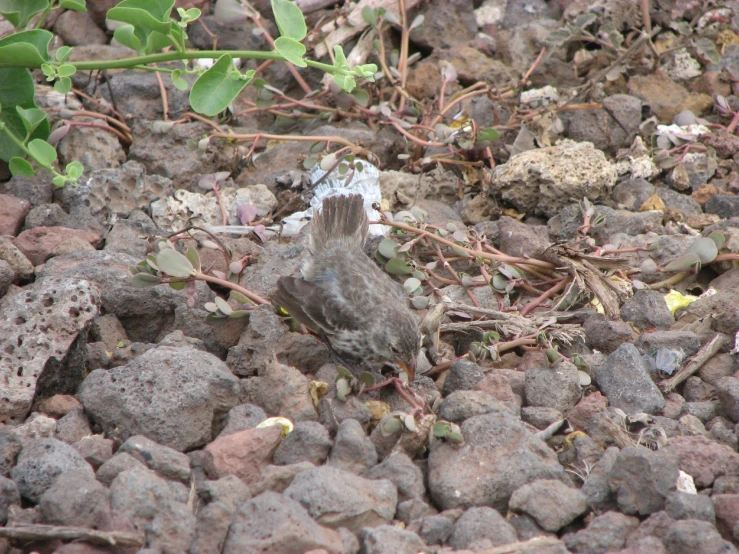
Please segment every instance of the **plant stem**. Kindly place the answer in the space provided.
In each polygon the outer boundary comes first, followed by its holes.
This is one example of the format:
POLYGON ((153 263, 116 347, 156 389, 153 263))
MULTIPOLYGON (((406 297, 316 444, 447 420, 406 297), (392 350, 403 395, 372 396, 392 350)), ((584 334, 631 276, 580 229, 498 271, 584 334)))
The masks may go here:
POLYGON ((242 294, 257 304, 271 304, 271 302, 241 286, 229 281, 222 279, 201 272, 197 272, 193 277, 200 280, 217 284, 229 289, 233 290, 242 294))

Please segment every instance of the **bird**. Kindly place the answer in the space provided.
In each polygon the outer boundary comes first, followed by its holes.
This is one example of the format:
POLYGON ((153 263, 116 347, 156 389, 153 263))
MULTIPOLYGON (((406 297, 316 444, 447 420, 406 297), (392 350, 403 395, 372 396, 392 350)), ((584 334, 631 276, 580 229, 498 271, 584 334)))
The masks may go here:
POLYGON ((363 249, 368 233, 369 225, 362 195, 355 194, 344 196, 332 196, 323 200, 321 211, 311 221, 307 258, 301 266, 301 277, 281 277, 271 298, 273 305, 280 307, 309 330, 325 340, 333 351, 342 359, 358 360, 367 364, 388 363, 398 365, 407 375, 410 383, 414 380, 421 339, 418 322, 410 308, 408 296, 403 287, 393 280, 366 255, 363 249))

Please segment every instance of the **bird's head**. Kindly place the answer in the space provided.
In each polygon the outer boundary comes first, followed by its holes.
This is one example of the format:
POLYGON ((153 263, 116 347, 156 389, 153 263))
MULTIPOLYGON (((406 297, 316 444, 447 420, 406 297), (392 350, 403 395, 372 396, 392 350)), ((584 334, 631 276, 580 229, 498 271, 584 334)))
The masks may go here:
POLYGON ((396 364, 407 374, 410 382, 415 379, 416 361, 420 349, 421 337, 417 322, 409 311, 397 314, 391 314, 387 321, 377 322, 378 336, 379 340, 375 345, 377 356, 383 360, 396 364))

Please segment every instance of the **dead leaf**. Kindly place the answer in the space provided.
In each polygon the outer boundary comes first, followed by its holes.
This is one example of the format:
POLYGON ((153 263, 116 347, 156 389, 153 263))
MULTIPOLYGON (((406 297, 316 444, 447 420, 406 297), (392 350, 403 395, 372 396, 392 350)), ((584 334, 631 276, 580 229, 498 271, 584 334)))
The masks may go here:
POLYGON ((660 197, 656 188, 654 192, 648 199, 646 199, 639 209, 643 212, 648 211, 659 211, 666 212, 666 207, 663 201, 660 197))

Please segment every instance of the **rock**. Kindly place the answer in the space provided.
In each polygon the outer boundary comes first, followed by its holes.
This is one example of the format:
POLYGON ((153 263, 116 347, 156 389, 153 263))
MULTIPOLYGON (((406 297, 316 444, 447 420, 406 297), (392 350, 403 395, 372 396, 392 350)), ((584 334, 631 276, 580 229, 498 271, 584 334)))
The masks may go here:
POLYGON ((568 415, 568 420, 574 428, 581 430, 586 430, 593 415, 604 411, 608 405, 608 400, 600 392, 596 391, 586 396, 583 396, 579 402, 575 406, 568 415))
POLYGON ((15 274, 11 266, 4 260, 0 259, 0 299, 7 293, 15 279, 15 274))
POLYGON ((526 373, 525 390, 526 401, 529 406, 554 408, 564 414, 568 414, 581 397, 581 390, 577 368, 572 363, 561 361, 552 366, 527 369, 526 373))
POLYGON ((643 100, 662 123, 670 123, 676 114, 684 110, 689 110, 698 116, 703 115, 710 105, 710 97, 700 93, 690 93, 683 87, 674 82, 661 72, 655 72, 650 74, 634 76, 628 80, 628 89, 631 94, 643 100))
POLYGON ((14 239, 14 243, 18 249, 22 252, 34 266, 42 264, 48 260, 52 255, 53 250, 62 242, 75 238, 79 238, 90 244, 94 244, 100 241, 102 237, 99 233, 63 227, 38 227, 24 231, 14 239))
POLYGON ((583 324, 583 328, 586 334, 588 346, 604 353, 609 354, 616 350, 620 345, 626 342, 632 342, 634 337, 634 333, 629 325, 623 321, 619 320, 608 320, 603 317, 594 316, 586 319, 583 324))
POLYGON ((209 503, 221 503, 236 508, 242 505, 251 499, 252 495, 248 487, 237 477, 233 475, 229 475, 213 481, 207 480, 202 482, 197 490, 202 499, 209 503))
POLYGON ((64 359, 80 333, 98 313, 100 302, 99 292, 88 282, 77 277, 73 279, 52 278, 36 283, 29 289, 17 294, 5 297, 0 305, 0 350, 6 354, 0 360, 0 379, 4 384, 0 399, 0 421, 9 421, 15 424, 22 422, 32 405, 36 391, 45 388, 53 382, 56 392, 74 392, 82 379, 84 367, 77 368, 66 366, 58 361, 64 359), (33 335, 34 340, 23 340, 33 335))
POLYGON ((89 419, 82 409, 76 409, 63 416, 56 424, 56 438, 65 442, 70 445, 81 440, 85 437, 92 435, 89 419))
POLYGON ((426 546, 420 537, 414 533, 389 525, 381 525, 373 528, 367 527, 362 529, 360 535, 361 554, 383 554, 391 552, 394 554, 415 554, 425 551, 426 546))
POLYGON ((518 415, 520 411, 516 403, 502 402, 481 391, 471 390, 458 390, 446 396, 439 407, 439 418, 453 422, 460 423, 469 418, 478 415, 500 411, 506 411, 514 415, 518 415))
POLYGON ((564 534, 563 539, 568 549, 578 554, 601 554, 612 551, 617 551, 625 545, 628 534, 636 529, 639 524, 638 518, 613 511, 609 511, 593 519, 587 527, 575 533, 564 534))
POLYGON ((654 328, 665 329, 673 325, 675 321, 673 316, 667 306, 663 296, 659 291, 647 290, 640 290, 635 293, 633 297, 626 301, 621 308, 621 316, 624 321, 630 322, 642 330, 649 330, 654 328))
POLYGON ((517 489, 511 497, 509 504, 511 510, 526 513, 535 519, 538 524, 547 531, 557 531, 570 523, 588 510, 588 504, 586 496, 580 490, 569 487, 560 481, 554 480, 536 480, 517 489))
POLYGON ((725 475, 736 474, 735 470, 739 465, 739 455, 728 446, 719 444, 705 436, 689 436, 687 437, 675 437, 669 440, 668 444, 661 450, 667 454, 677 456, 679 463, 679 469, 691 475, 699 489, 710 487, 716 478, 725 475))
POLYGON ((665 510, 674 520, 687 519, 697 519, 709 522, 715 524, 716 520, 716 515, 712 499, 707 496, 700 494, 694 494, 678 491, 668 494, 665 504, 665 510))
POLYGON ((608 191, 615 183, 617 175, 615 169, 606 159, 602 151, 594 149, 592 143, 570 143, 532 150, 515 155, 506 163, 495 168, 490 193, 502 195, 503 200, 511 204, 520 212, 535 213, 551 217, 557 214, 574 199, 587 197, 594 203, 605 197, 608 191))
POLYGON ((450 519, 442 515, 425 516, 422 520, 421 527, 418 532, 419 536, 428 544, 444 544, 452 532, 454 527, 454 522, 450 519))
POLYGON ((503 216, 498 220, 500 237, 500 244, 499 249, 503 252, 511 256, 518 257, 527 257, 539 258, 551 245, 549 238, 548 231, 546 225, 531 225, 523 223, 513 218, 503 216))
POLYGON ((356 534, 364 527, 374 527, 390 522, 395 514, 397 502, 397 492, 395 486, 389 481, 383 479, 377 480, 369 480, 330 466, 320 466, 298 474, 285 492, 286 496, 301 503, 317 522, 332 528, 345 527, 356 534))
POLYGON ((16 465, 16 460, 23 447, 21 440, 15 433, 6 429, 0 428, 0 475, 8 477, 12 468, 16 465))
POLYGON ((506 510, 510 496, 520 486, 537 479, 557 479, 563 477, 563 471, 554 454, 540 438, 530 433, 519 419, 505 411, 471 417, 460 426, 466 443, 460 447, 439 441, 432 442, 428 465, 428 482, 431 495, 436 505, 441 509, 470 505, 490 505, 501 511, 506 510))
POLYGON ((670 527, 663 541, 670 554, 725 554, 737 553, 737 549, 728 542, 724 540, 711 523, 692 519, 675 521, 670 527))
POLYGON ((564 415, 558 410, 554 408, 540 407, 526 407, 521 409, 521 417, 523 421, 541 430, 545 429, 550 425, 564 419, 564 415))
POLYGON ((354 419, 358 421, 365 427, 369 424, 371 416, 369 408, 360 400, 354 396, 347 397, 346 401, 341 401, 326 394, 321 400, 319 407, 319 417, 322 424, 332 433, 336 432, 340 423, 346 419, 354 419))
POLYGON ((161 347, 148 351, 125 366, 104 370, 95 370, 83 382, 79 394, 81 401, 92 418, 108 432, 117 428, 123 441, 134 435, 142 434, 163 445, 182 451, 202 446, 212 439, 213 428, 228 411, 238 403, 238 381, 221 361, 213 355, 193 349, 176 349, 168 347, 161 347))
POLYGON ((345 419, 339 425, 329 457, 328 465, 360 475, 364 473, 378 463, 378 457, 376 449, 359 422, 353 419, 345 419))
MULTIPOLYGON (((475 389, 479 390, 491 396, 497 400, 518 405, 522 405, 522 398, 518 394, 514 393, 511 383, 511 379, 507 374, 493 370, 486 373, 484 378, 476 384, 475 389)), ((525 377, 523 372, 513 372, 517 374, 520 373, 522 389, 524 388, 523 384, 525 377)))
POLYGON ((709 400, 717 395, 715 387, 701 380, 699 377, 691 376, 685 382, 683 389, 683 395, 686 401, 690 402, 703 401, 709 400))
POLYGON ((94 479, 94 473, 90 465, 70 446, 63 442, 56 439, 49 438, 32 440, 25 444, 18 458, 17 465, 11 470, 11 477, 16 483, 21 496, 37 504, 41 497, 56 481, 60 476, 77 470, 90 479, 94 479))
POLYGON ((50 418, 33 411, 23 424, 13 428, 13 432, 24 444, 29 440, 43 438, 55 438, 57 427, 57 422, 52 418, 50 418))
POLYGON ((416 498, 417 499, 424 497, 425 491, 424 479, 423 474, 419 467, 404 453, 396 452, 390 455, 379 464, 370 469, 364 476, 369 479, 386 479, 392 482, 397 488, 399 501, 403 501, 416 498))
POLYGON ((110 439, 106 439, 100 435, 95 435, 86 437, 72 445, 89 464, 96 470, 98 469, 113 456, 113 446, 114 442, 110 439))
POLYGON ((211 502, 198 511, 194 538, 188 554, 206 554, 214 552, 221 552, 229 531, 235 507, 221 502, 211 502))
POLYGON ((715 214, 724 219, 729 219, 739 215, 739 196, 720 194, 716 194, 706 201, 704 209, 706 213, 715 214))
POLYGON ((349 550, 343 543, 341 534, 337 531, 319 525, 299 503, 286 496, 272 492, 266 492, 242 505, 235 512, 222 552, 226 554, 240 554, 248 552, 261 553, 302 554, 314 549, 323 549, 330 554, 348 554, 349 550))
POLYGON ((718 523, 717 527, 724 537, 729 537, 737 540, 736 531, 739 521, 739 494, 718 494, 714 493, 710 499, 697 494, 710 502, 690 500, 695 504, 700 504, 700 506, 695 506, 695 512, 696 516, 689 519, 699 519, 707 521, 711 523, 718 523))
POLYGON ((8 514, 12 506, 20 507, 21 500, 16 483, 12 480, 4 476, 0 475, 0 526, 4 526, 8 519, 8 514))
POLYGON ((307 461, 315 465, 321 465, 327 460, 332 444, 328 432, 324 426, 317 422, 309 421, 302 421, 296 423, 293 429, 284 439, 277 448, 273 457, 274 463, 280 465, 294 464, 303 461, 307 461))
POLYGON ((206 446, 205 450, 212 456, 213 463, 218 479, 227 475, 234 475, 240 478, 250 489, 255 488, 263 478, 262 473, 272 460, 274 452, 282 439, 282 428, 279 424, 262 428, 249 429, 218 438, 206 446))
POLYGON ((638 127, 642 120, 642 103, 640 99, 633 96, 622 94, 616 94, 602 99, 603 108, 591 110, 575 110, 567 112, 561 112, 560 116, 566 127, 566 136, 571 139, 580 142, 586 141, 594 144, 597 149, 614 153, 620 148, 630 147, 632 138, 638 131, 638 127))
POLYGON ((661 393, 649 376, 648 371, 640 354, 633 344, 625 343, 609 356, 604 366, 598 367, 595 373, 595 381, 608 399, 611 406, 622 409, 628 413, 643 412, 655 414, 661 412, 665 405, 665 401, 661 393))
POLYGON ((461 359, 452 363, 444 381, 441 394, 445 397, 458 390, 472 390, 475 386, 484 376, 482 368, 478 365, 465 359, 461 359))
POLYGON ((447 542, 451 546, 456 549, 484 550, 493 547, 516 542, 518 538, 515 530, 495 509, 485 506, 469 508, 454 524, 453 531, 447 542))
POLYGON ((112 517, 110 501, 110 491, 87 472, 67 472, 62 479, 58 479, 40 498, 38 507, 42 522, 51 525, 74 526, 105 530, 112 528, 112 517))
POLYGON ((612 490, 609 485, 609 476, 620 451, 615 447, 609 447, 595 464, 583 482, 582 491, 587 497, 588 505, 597 513, 602 513, 617 507, 616 500, 612 490))
POLYGON ((609 485, 616 494, 619 507, 623 512, 629 514, 648 515, 657 511, 664 509, 665 499, 669 493, 675 490, 678 474, 678 460, 676 456, 662 450, 654 452, 641 447, 627 447, 620 452, 614 463, 609 476, 609 485))
POLYGON ((649 333, 643 333, 636 343, 637 348, 643 353, 647 353, 651 349, 655 349, 664 348, 674 350, 682 350, 686 358, 694 355, 701 348, 701 341, 699 336, 692 332, 686 331, 657 330, 649 333))
POLYGON ((732 377, 722 377, 715 382, 715 391, 722 406, 728 417, 735 423, 739 423, 739 379, 732 377))
POLYGON ((28 259, 13 243, 11 237, 3 236, 0 235, 0 259, 6 262, 12 270, 14 275, 14 282, 26 281, 33 277, 34 273, 34 267, 28 259))
POLYGON ((262 479, 258 482, 252 485, 250 489, 253 494, 257 495, 268 490, 275 492, 284 492, 287 487, 291 484, 297 474, 315 467, 309 461, 304 461, 293 464, 287 465, 268 465, 261 471, 262 479))
POLYGON ((51 397, 42 399, 38 405, 38 410, 43 413, 51 417, 60 418, 66 415, 73 410, 80 409, 84 406, 72 395, 58 394, 51 397))
POLYGON ((174 449, 159 444, 141 435, 129 437, 120 447, 118 453, 127 453, 144 464, 150 469, 167 479, 171 479, 189 483, 191 477, 190 462, 188 456, 174 449))
POLYGON ((194 516, 186 504, 178 501, 165 480, 146 468, 135 468, 121 472, 110 485, 111 505, 114 516, 125 515, 136 528, 145 533, 145 546, 166 554, 178 554, 188 549, 193 539, 196 521, 194 516))
POLYGON ((26 199, 6 194, 0 194, 0 235, 7 235, 14 237, 18 234, 24 222, 25 217, 29 212, 31 208, 31 203, 26 199))
POLYGON ((60 205, 52 203, 53 204, 43 204, 33 207, 27 214, 24 225, 26 229, 30 229, 38 227, 54 227, 58 226, 75 228, 70 216, 60 205))
POLYGON ((317 420, 318 416, 315 409, 309 391, 310 380, 296 369, 281 363, 273 359, 259 373, 259 381, 253 397, 254 403, 262 407, 268 415, 275 416, 279 415, 297 421, 317 420))
POLYGON ((231 409, 226 416, 226 424, 219 436, 223 436, 247 429, 253 428, 266 419, 267 415, 261 407, 250 404, 240 404, 231 409))

